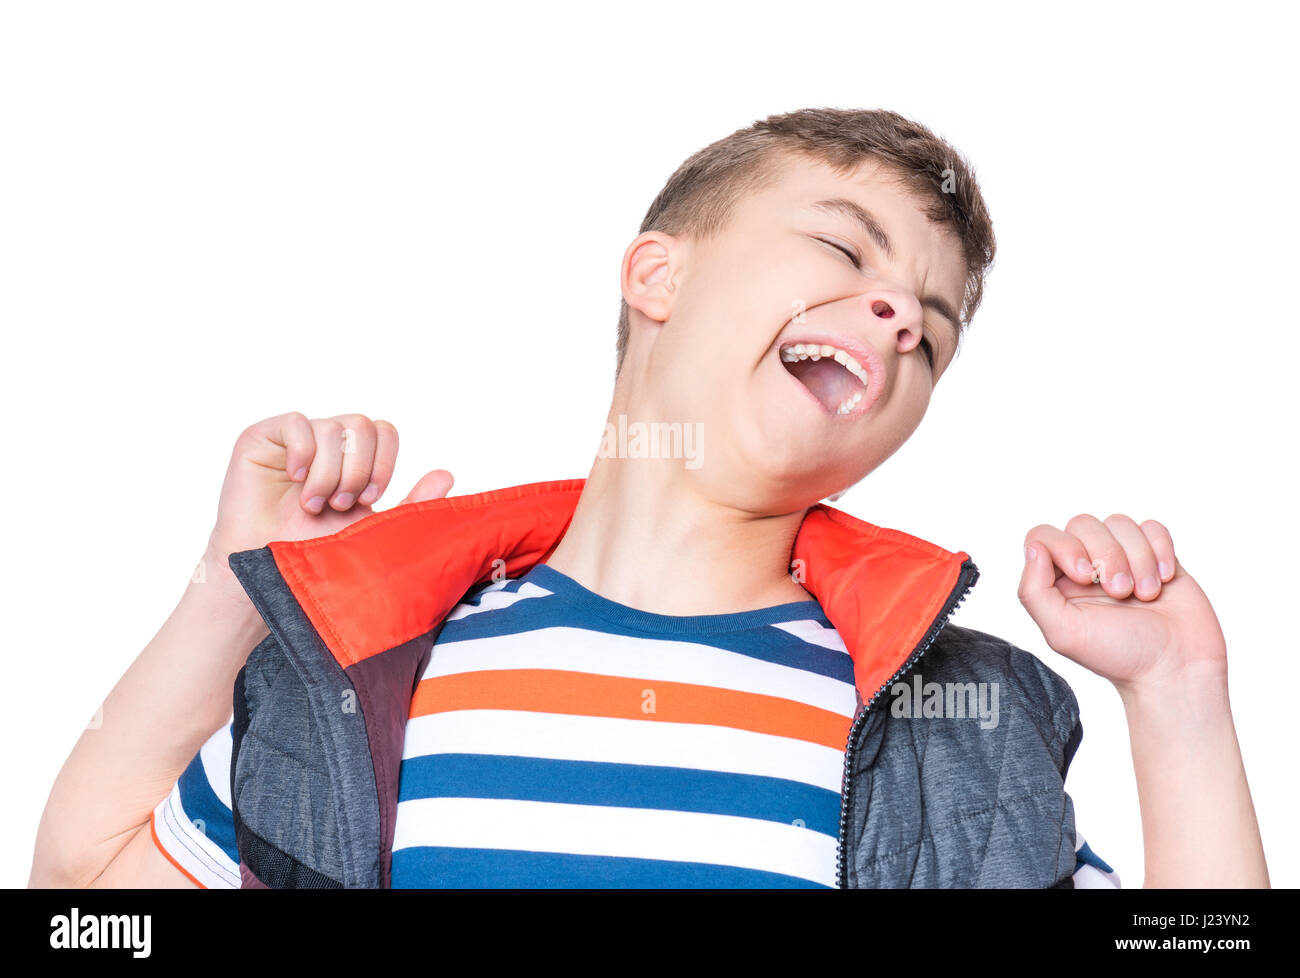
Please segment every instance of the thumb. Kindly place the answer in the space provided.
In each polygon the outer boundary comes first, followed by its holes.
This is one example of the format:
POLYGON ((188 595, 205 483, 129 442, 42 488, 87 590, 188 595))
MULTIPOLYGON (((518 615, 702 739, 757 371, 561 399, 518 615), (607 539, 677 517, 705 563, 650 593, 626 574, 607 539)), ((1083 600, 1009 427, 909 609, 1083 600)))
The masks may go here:
POLYGON ((420 478, 408 494, 398 505, 445 497, 454 483, 454 479, 451 473, 445 470, 439 469, 430 471, 420 478))
POLYGON ((1025 540, 1025 563, 1018 592, 1020 602, 1038 626, 1050 644, 1059 636, 1070 610, 1065 598, 1056 585, 1056 570, 1052 556, 1043 541, 1032 537, 1025 540))

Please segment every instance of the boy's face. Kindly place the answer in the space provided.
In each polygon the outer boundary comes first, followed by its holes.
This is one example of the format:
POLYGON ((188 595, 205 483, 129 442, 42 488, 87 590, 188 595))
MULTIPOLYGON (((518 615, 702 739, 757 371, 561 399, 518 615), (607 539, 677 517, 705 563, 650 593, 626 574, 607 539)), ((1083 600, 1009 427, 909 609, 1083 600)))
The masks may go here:
POLYGON ((793 512, 856 483, 896 451, 921 423, 934 387, 954 358, 958 338, 956 316, 961 307, 967 271, 956 235, 929 222, 917 202, 878 164, 869 161, 845 178, 821 164, 796 157, 775 185, 740 201, 726 230, 708 242, 647 232, 629 246, 624 262, 623 293, 631 308, 631 331, 626 367, 629 420, 697 423, 702 440, 699 466, 686 472, 692 488, 719 503, 765 516, 793 512), (855 213, 873 222, 889 244, 856 221, 855 213))

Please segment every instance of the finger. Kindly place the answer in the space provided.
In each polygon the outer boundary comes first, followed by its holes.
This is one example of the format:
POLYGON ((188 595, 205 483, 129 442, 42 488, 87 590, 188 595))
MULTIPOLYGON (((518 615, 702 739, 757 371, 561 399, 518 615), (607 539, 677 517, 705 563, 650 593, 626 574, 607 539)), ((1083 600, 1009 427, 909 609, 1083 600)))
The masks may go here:
POLYGON ((1113 514, 1104 521, 1111 534, 1123 548, 1130 571, 1133 594, 1140 600, 1153 600, 1160 594, 1160 586, 1156 556, 1146 536, 1136 522, 1124 514, 1113 514))
POLYGON ((1147 520, 1140 524, 1140 528, 1146 537, 1156 558, 1160 580, 1165 583, 1172 579, 1176 571, 1177 561, 1171 534, 1164 525, 1154 520, 1147 520))
POLYGON ((441 498, 447 495, 454 481, 453 475, 449 471, 438 469, 425 474, 416 484, 399 505, 428 499, 441 498))
POLYGON ((1095 584, 1093 567, 1084 544, 1074 535, 1047 524, 1040 524, 1032 529, 1026 536, 1026 543, 1031 539, 1038 541, 1046 549, 1053 564, 1062 570, 1071 581, 1083 585, 1095 584))
POLYGON ((388 487, 395 469, 399 443, 397 430, 391 423, 378 419, 374 424, 376 436, 376 447, 368 484, 359 497, 359 502, 368 505, 374 503, 388 487))
POLYGON ((342 464, 343 425, 334 419, 313 419, 311 423, 315 437, 316 450, 300 496, 300 503, 309 513, 320 514, 327 501, 334 493, 340 479, 342 464))
POLYGON ((272 444, 284 449, 284 469, 291 481, 302 481, 306 476, 308 467, 315 452, 315 442, 310 422, 302 412, 291 412, 267 419, 254 426, 254 430, 272 444))
POLYGON ((334 419, 342 425, 341 468, 338 486, 330 499, 330 506, 338 511, 345 511, 351 507, 360 493, 368 484, 376 448, 376 434, 373 422, 362 414, 340 415, 334 419))
MULTIPOLYGON (((1025 538, 1025 564, 1017 594, 1019 600, 1039 627, 1049 644, 1058 649, 1069 647, 1068 629, 1073 613, 1065 597, 1056 587, 1057 569, 1040 528, 1035 527, 1025 538)), ((1048 530, 1056 530, 1051 527, 1044 527, 1048 530)))
POLYGON ((1132 591, 1133 579, 1123 547, 1104 523, 1089 514, 1079 514, 1066 524, 1066 530, 1079 538, 1088 554, 1088 558, 1095 571, 1095 579, 1111 597, 1126 598, 1132 591))

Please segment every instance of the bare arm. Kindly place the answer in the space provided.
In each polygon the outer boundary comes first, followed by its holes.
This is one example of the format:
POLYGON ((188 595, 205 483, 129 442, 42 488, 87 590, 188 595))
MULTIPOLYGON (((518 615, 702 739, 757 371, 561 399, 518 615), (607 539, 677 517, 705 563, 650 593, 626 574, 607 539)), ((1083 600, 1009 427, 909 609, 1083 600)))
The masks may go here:
MULTIPOLYGON (((398 449, 397 431, 391 424, 354 414, 311 420, 293 411, 251 425, 237 439, 223 485, 216 522, 204 554, 202 580, 191 580, 169 618, 104 700, 101 725, 86 729, 58 774, 39 824, 29 885, 67 887, 185 885, 191 882, 155 846, 148 819, 207 739, 228 719, 233 707, 233 682, 251 651, 269 632, 229 567, 228 554, 262 547, 272 540, 303 540, 331 534, 369 515, 392 478, 398 449)), ((419 480, 403 503, 445 496, 453 481, 446 470, 432 470, 419 480)))
POLYGON ((1032 529, 1026 537, 1026 563, 1018 595, 1053 649, 1112 681, 1125 704, 1138 789, 1145 854, 1145 887, 1269 887, 1265 857, 1228 700, 1226 640, 1208 598, 1176 556, 1171 532, 1155 519, 1139 523, 1120 513, 1103 520, 1080 513, 1062 530, 1043 523, 1032 529))
POLYGON ((1216 671, 1196 681, 1167 682, 1159 686, 1119 689, 1126 709, 1141 812, 1145 862, 1144 887, 1269 887, 1269 879, 1260 835, 1228 701, 1226 673, 1216 671))
POLYGON ((87 885, 91 888, 149 888, 154 889, 197 888, 198 884, 190 877, 165 857, 153 840, 150 824, 146 823, 130 836, 127 843, 99 877, 87 885))
POLYGON ((55 780, 38 830, 29 885, 78 887, 94 882, 143 830, 143 841, 153 848, 148 823, 152 810, 165 797, 200 747, 231 715, 233 681, 251 651, 268 631, 222 557, 210 546, 204 556, 204 581, 191 581, 172 614, 114 687, 102 705, 102 724, 85 730, 55 780))

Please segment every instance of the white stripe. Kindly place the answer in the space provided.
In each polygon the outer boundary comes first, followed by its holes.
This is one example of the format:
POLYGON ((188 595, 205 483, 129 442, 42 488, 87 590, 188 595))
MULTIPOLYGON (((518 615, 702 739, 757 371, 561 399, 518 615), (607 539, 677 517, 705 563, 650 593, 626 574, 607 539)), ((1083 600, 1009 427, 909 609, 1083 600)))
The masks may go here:
POLYGON ((181 800, 178 784, 155 809, 154 827, 163 851, 205 886, 212 889, 239 888, 241 883, 238 865, 230 860, 222 848, 206 836, 186 815, 181 800))
POLYGON ((403 758, 443 753, 485 754, 676 767, 782 778, 840 793, 843 770, 844 751, 787 737, 705 724, 673 723, 634 719, 534 713, 510 710, 460 710, 413 718, 407 722, 403 758))
POLYGON ((802 703, 852 718, 857 710, 854 683, 704 644, 611 634, 570 627, 552 627, 514 634, 435 644, 422 679, 486 670, 531 669, 559 669, 616 677, 635 676, 638 680, 683 683, 778 697, 802 703))
POLYGON ((1074 888, 1079 889, 1117 889, 1121 888, 1118 875, 1113 873, 1107 874, 1091 864, 1084 864, 1073 875, 1074 888))
POLYGON ((778 628, 806 642, 837 651, 847 653, 847 648, 842 638, 836 629, 823 626, 820 622, 812 620, 800 620, 789 622, 774 623, 772 627, 778 628))
POLYGON ((211 788, 218 798, 227 809, 232 809, 230 777, 231 757, 233 746, 230 724, 234 716, 200 747, 199 754, 204 773, 211 788))
POLYGON ((837 838, 801 826, 745 817, 706 813, 495 799, 437 798, 399 802, 393 850, 421 845, 554 852, 693 862, 741 867, 783 874, 834 886, 837 838))
POLYGON ((445 620, 450 621, 457 620, 486 611, 496 610, 508 607, 522 599, 548 596, 552 593, 530 582, 524 584, 515 592, 501 592, 500 589, 510 582, 504 580, 484 589, 478 597, 477 603, 464 603, 457 605, 445 620))
MULTIPOLYGON (((1088 888, 1118 889, 1122 887, 1120 878, 1114 870, 1109 874, 1090 864, 1084 864, 1073 875, 1074 886, 1079 889, 1088 888)), ((1087 840, 1079 833, 1076 824, 1075 841, 1075 848, 1076 854, 1085 844, 1087 840)))

